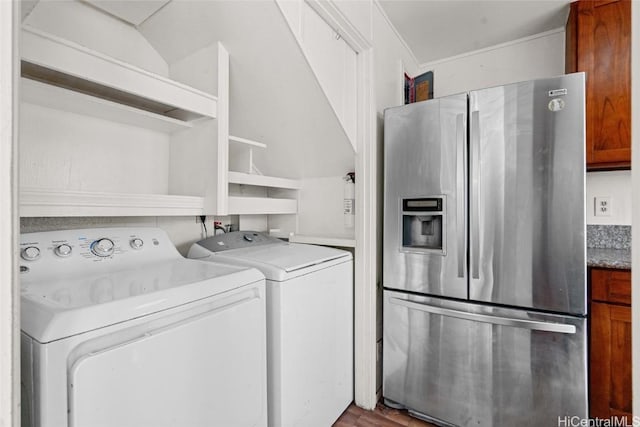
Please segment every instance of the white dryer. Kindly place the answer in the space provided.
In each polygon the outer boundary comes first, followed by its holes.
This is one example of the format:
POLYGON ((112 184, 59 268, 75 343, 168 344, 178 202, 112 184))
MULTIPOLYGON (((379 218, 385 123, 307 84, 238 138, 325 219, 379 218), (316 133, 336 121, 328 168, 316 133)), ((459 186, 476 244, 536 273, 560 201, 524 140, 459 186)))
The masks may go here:
POLYGON ((350 252, 325 247, 290 243, 256 232, 233 232, 212 237, 192 245, 187 257, 212 261, 219 261, 258 268, 267 277, 267 346, 269 405, 269 427, 330 427, 353 400, 353 260, 350 252))
POLYGON ((84 427, 235 426, 267 426, 266 380, 265 277, 254 269, 183 259, 162 230, 153 228, 105 228, 22 234, 21 239, 21 325, 23 409, 23 426, 51 427, 70 426, 84 427))

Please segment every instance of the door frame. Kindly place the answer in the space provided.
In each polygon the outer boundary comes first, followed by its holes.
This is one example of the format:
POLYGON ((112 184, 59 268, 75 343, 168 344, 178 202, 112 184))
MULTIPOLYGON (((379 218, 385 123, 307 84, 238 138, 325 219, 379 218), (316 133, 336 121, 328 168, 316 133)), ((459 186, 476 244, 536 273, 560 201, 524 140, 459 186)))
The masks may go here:
POLYGON ((18 266, 16 252, 18 240, 17 165, 18 101, 19 64, 18 45, 20 2, 10 1, 0 1, 0 77, 0 91, 3 95, 0 99, 0 320, 0 426, 20 426, 20 346, 19 321, 20 317, 19 304, 18 266))
POLYGON ((357 96, 355 172, 356 176, 355 185, 356 200, 355 205, 355 241, 356 239, 354 266, 355 273, 354 290, 354 371, 355 404, 366 409, 374 409, 377 403, 376 387, 377 367, 377 345, 376 341, 378 268, 378 190, 377 173, 378 159, 375 123, 376 112, 373 85, 373 48, 371 44, 340 10, 335 1, 305 0, 310 7, 320 15, 357 54, 356 67, 357 96))

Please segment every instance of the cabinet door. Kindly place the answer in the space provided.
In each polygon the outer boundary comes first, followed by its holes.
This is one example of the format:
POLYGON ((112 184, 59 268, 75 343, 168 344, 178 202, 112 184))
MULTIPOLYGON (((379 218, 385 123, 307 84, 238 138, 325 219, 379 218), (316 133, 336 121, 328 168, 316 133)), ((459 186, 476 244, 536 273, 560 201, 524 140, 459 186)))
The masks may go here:
POLYGON ((593 268, 591 271, 591 278, 592 284, 591 293, 591 297, 593 301, 614 303, 627 305, 631 304, 631 270, 620 270, 593 268))
POLYGON ((578 1, 577 10, 577 71, 587 71, 587 166, 591 169, 630 167, 631 155, 630 75, 631 5, 630 0, 604 0, 594 1, 578 1))
POLYGON ((593 302, 591 306, 590 381, 590 416, 605 419, 615 416, 627 416, 630 423, 632 419, 631 360, 631 307, 627 306, 593 302))

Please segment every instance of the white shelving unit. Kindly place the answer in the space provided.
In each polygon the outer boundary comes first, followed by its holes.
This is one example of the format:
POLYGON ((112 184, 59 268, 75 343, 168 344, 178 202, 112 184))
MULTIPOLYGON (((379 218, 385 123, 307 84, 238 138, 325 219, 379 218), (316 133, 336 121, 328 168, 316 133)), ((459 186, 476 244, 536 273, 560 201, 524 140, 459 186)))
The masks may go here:
MULTIPOLYGON (((192 129, 218 116, 218 98, 212 95, 105 55, 59 37, 25 26, 22 31, 21 50, 22 61, 21 102, 107 121, 170 135, 178 131, 192 129)), ((20 215, 24 217, 71 216, 148 216, 201 215, 209 212, 205 208, 208 195, 156 194, 153 190, 148 194, 129 194, 126 187, 120 192, 79 191, 69 188, 22 188, 20 194, 20 215)), ((39 175, 58 172, 44 159, 27 159, 26 168, 34 167, 33 173, 39 175)), ((38 124, 25 122, 24 126, 38 126, 38 124)), ((215 135, 211 135, 211 144, 216 144, 215 135)))
MULTIPOLYGON (((247 185, 247 186, 289 190, 299 190, 301 186, 300 180, 268 176, 257 173, 253 161, 253 148, 266 149, 268 145, 261 142, 235 136, 229 135, 227 139, 229 143, 229 170, 227 174, 228 184, 247 185)), ((228 196, 228 214, 252 215, 259 214, 297 214, 297 199, 238 195, 234 194, 228 196)))
POLYGON ((228 171, 228 179, 230 184, 240 184, 265 187, 299 190, 301 187, 300 181, 292 179, 275 177, 238 172, 228 171))
POLYGON ((24 217, 49 216, 145 216, 201 215, 203 211, 203 197, 138 194, 86 192, 72 191, 51 191, 32 189, 22 189, 20 193, 20 214, 24 217))
POLYGON ((183 121, 190 121, 202 118, 215 118, 217 111, 217 97, 164 77, 139 68, 72 42, 27 26, 23 27, 21 43, 22 74, 32 79, 43 81, 51 85, 60 86, 141 109, 151 111, 183 121))
POLYGON ((26 102, 45 107, 80 114, 87 115, 103 119, 130 125, 143 127, 152 130, 163 132, 170 132, 193 127, 192 122, 184 121, 110 101, 60 87, 21 77, 21 99, 26 102))
POLYGON ((267 148, 267 145, 263 143, 230 135, 229 134, 228 139, 230 143, 237 143, 246 145, 252 147, 263 148, 267 148))
POLYGON ((286 199, 263 197, 253 197, 229 196, 229 214, 251 215, 258 214, 297 214, 297 200, 293 199, 286 199))

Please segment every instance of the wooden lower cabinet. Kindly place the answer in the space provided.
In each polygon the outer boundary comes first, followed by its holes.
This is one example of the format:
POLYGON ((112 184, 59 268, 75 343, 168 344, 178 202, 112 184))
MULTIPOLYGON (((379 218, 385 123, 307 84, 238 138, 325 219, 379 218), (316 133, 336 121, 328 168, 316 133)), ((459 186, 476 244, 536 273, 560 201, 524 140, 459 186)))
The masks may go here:
POLYGON ((590 337, 590 417, 595 418, 626 417, 630 426, 632 422, 632 397, 631 362, 632 358, 631 335, 631 303, 620 303, 620 298, 610 292, 612 284, 624 293, 630 296, 631 284, 631 275, 629 271, 593 269, 591 273, 592 297, 590 307, 591 316, 590 337))

